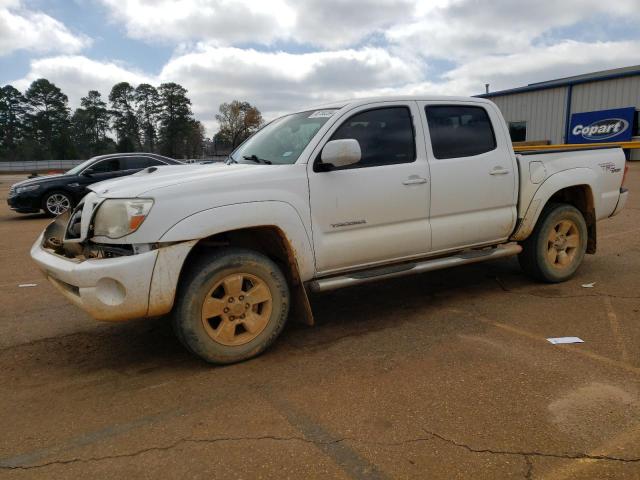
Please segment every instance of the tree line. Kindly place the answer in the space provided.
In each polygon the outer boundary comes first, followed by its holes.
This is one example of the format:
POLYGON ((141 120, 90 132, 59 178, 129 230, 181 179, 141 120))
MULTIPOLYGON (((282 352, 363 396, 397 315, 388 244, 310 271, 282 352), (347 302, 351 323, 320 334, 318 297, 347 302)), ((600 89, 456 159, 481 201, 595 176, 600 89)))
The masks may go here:
POLYGON ((163 83, 158 88, 146 83, 134 86, 124 81, 113 86, 106 101, 97 90, 91 90, 81 99, 79 107, 72 113, 68 103, 68 98, 55 84, 43 78, 34 81, 24 93, 9 84, 0 89, 0 160, 81 159, 104 153, 141 151, 158 153, 176 158, 196 158, 202 155, 205 142, 204 127, 198 120, 194 119, 186 89, 177 83, 163 83))

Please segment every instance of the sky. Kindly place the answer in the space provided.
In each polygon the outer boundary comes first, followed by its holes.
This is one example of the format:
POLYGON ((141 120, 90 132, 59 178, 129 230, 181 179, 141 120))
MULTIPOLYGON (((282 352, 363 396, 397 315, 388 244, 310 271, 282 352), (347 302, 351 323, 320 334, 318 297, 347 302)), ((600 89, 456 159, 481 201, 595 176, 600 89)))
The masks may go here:
POLYGON ((486 82, 493 91, 588 72, 640 64, 640 0, 485 0, 0 0, 0 85, 11 84, 24 92, 33 80, 45 77, 59 86, 68 96, 73 109, 90 89, 98 89, 105 98, 115 83, 127 80, 130 84, 176 82, 188 89, 195 117, 204 123, 210 136, 218 129, 214 117, 220 104, 235 99, 248 101, 258 107, 267 119, 301 108, 337 100, 374 95, 419 94, 472 95, 484 92, 486 82))

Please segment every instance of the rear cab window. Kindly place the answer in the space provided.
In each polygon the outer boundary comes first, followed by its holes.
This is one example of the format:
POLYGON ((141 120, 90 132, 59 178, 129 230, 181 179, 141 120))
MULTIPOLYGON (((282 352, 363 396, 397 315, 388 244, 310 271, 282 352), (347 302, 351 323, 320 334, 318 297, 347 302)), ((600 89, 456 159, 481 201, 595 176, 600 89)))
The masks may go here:
POLYGON ((425 107, 426 114, 433 152, 436 159, 444 159, 474 156, 493 151, 497 146, 495 133, 489 116, 485 108, 479 106, 457 105, 431 105, 425 107))

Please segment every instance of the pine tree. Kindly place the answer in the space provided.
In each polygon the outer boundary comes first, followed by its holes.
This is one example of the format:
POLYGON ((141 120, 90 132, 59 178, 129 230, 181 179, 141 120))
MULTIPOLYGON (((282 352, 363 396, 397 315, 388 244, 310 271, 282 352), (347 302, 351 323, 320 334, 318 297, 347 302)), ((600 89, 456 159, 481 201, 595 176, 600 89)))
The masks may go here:
POLYGON ((87 95, 81 99, 81 108, 76 109, 71 119, 74 144, 79 155, 83 158, 88 158, 95 155, 107 153, 115 151, 115 146, 113 141, 105 135, 109 127, 109 112, 98 91, 90 90, 87 95))
POLYGON ((10 85, 6 85, 0 89, 0 159, 14 160, 17 156, 18 149, 25 133, 25 127, 27 107, 26 100, 19 90, 10 85))
POLYGON ((183 87, 175 83, 162 83, 159 89, 161 110, 159 118, 160 122, 159 135, 160 148, 162 154, 174 157, 184 157, 186 153, 182 147, 192 128, 192 123, 191 101, 186 97, 187 90, 183 87))
POLYGON ((68 98, 57 86, 45 79, 38 79, 31 84, 25 94, 29 110, 27 118, 29 135, 36 143, 34 151, 36 157, 46 159, 56 158, 57 159, 72 158, 75 152, 70 138, 69 125, 70 127, 69 115, 68 98))
POLYGON ((117 139, 118 151, 123 152, 139 151, 141 147, 140 142, 140 135, 138 123, 134 108, 135 96, 134 98, 135 89, 127 82, 120 82, 112 87, 109 97, 111 105, 111 111, 113 127, 116 132, 117 139))
POLYGON ((109 124, 109 112, 106 107, 106 103, 102 100, 101 95, 97 90, 90 90, 87 96, 81 99, 81 106, 86 112, 92 137, 91 141, 94 146, 97 147, 104 141, 109 124))
POLYGON ((144 151, 155 152, 156 148, 158 119, 161 109, 159 93, 156 88, 149 84, 141 84, 136 87, 134 96, 136 107, 136 114, 142 135, 144 151))

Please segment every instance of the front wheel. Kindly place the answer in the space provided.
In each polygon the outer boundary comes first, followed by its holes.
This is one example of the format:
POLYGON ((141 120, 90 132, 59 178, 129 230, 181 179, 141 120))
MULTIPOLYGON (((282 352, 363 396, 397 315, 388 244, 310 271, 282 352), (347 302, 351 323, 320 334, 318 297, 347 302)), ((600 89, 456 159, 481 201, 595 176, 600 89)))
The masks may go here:
POLYGON ((549 204, 542 212, 532 233, 522 244, 523 250, 519 256, 520 265, 526 273, 539 280, 550 283, 555 283, 567 280, 573 276, 584 258, 587 245, 587 227, 584 217, 580 211, 571 205, 565 204, 549 204))
POLYGON ((72 208, 73 203, 70 195, 65 192, 56 191, 45 194, 42 205, 45 212, 48 216, 54 217, 62 214, 72 208))
POLYGON ((225 364, 238 362, 258 355, 268 348, 283 329, 288 316, 289 304, 289 290, 285 277, 277 265, 267 257, 251 250, 229 248, 215 252, 201 255, 193 259, 181 283, 173 315, 174 329, 179 339, 190 351, 210 363, 225 364))

